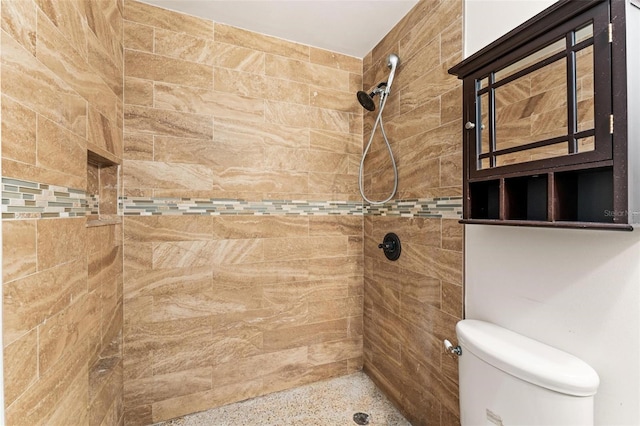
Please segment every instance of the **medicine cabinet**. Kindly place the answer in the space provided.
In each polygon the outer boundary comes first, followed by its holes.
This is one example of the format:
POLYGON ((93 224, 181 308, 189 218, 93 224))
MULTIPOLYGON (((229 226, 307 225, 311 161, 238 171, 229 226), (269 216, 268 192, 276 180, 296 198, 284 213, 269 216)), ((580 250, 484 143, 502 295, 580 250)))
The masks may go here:
POLYGON ((634 76, 637 81, 640 70, 640 50, 632 40, 640 40, 640 4, 633 0, 562 0, 452 68, 448 71, 463 80, 463 188, 464 194, 463 223, 633 230, 632 224, 640 222, 640 208, 635 181, 640 181, 638 155, 640 127, 635 121, 640 121, 640 85, 626 76, 634 76))

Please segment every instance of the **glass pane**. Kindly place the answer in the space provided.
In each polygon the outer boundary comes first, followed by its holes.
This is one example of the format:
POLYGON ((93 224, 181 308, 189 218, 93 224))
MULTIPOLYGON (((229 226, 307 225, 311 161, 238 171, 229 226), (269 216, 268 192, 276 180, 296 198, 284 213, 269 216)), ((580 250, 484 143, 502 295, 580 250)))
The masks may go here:
POLYGON ((588 137, 586 138, 578 139, 578 152, 586 152, 595 150, 595 138, 593 137, 588 137))
POLYGON ((555 54, 566 50, 566 40, 563 38, 551 44, 518 61, 511 65, 500 70, 495 73, 495 80, 496 82, 527 67, 543 60, 555 54))
POLYGON ((577 112, 577 131, 582 131, 594 128, 594 84, 593 75, 593 45, 576 52, 576 82, 577 112))
POLYGON ((592 37, 593 37, 593 25, 592 23, 588 24, 588 25, 578 29, 575 32, 575 44, 577 44, 583 41, 592 37))
POLYGON ((490 158, 483 158, 485 159, 481 159, 480 164, 480 169, 489 169, 490 167, 490 158))
POLYGON ((482 95, 481 94, 480 105, 480 115, 481 119, 480 128, 480 139, 479 143, 480 149, 480 153, 484 153, 489 152, 490 148, 489 127, 488 115, 489 107, 489 94, 487 93, 482 95))
POLYGON ((511 164, 515 164, 532 161, 551 158, 568 155, 568 145, 565 141, 561 143, 518 152, 501 155, 496 158, 496 166, 503 166, 511 164))
POLYGON ((562 59, 495 89, 496 115, 496 151, 555 137, 567 135, 567 115, 566 60, 562 59))
POLYGON ((488 87, 488 77, 486 77, 481 80, 480 81, 480 89, 488 87))

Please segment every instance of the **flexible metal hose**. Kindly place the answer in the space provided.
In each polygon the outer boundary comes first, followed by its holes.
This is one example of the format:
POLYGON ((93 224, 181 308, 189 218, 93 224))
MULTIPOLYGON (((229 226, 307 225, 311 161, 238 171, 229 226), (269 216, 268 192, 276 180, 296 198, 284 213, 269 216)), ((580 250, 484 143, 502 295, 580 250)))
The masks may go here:
POLYGON ((359 170, 359 188, 362 198, 367 202, 374 205, 383 204, 389 201, 396 194, 398 183, 398 175, 397 168, 391 147, 384 128, 382 119, 382 115, 386 102, 388 94, 384 90, 380 95, 380 102, 379 111, 373 127, 369 141, 363 153, 359 170), (394 185, 391 194, 385 199, 381 201, 377 201, 371 200, 364 195, 363 178, 364 163, 366 156, 370 149, 372 144, 376 129, 380 125, 381 132, 385 141, 393 167, 394 177, 394 185))

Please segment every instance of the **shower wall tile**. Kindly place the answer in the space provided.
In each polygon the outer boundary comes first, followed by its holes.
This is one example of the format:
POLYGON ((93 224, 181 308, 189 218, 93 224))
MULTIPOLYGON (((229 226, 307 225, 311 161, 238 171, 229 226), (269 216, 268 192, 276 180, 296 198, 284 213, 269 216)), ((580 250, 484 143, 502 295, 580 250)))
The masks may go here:
MULTIPOLYGON (((398 54, 401 61, 388 105, 385 109, 386 128, 398 165, 400 177, 398 196, 405 201, 392 208, 371 206, 364 223, 364 327, 363 354, 364 368, 413 424, 459 424, 457 371, 442 349, 442 339, 455 339, 455 324, 462 316, 463 226, 458 223, 461 189, 461 83, 446 71, 462 57, 462 0, 444 0, 440 2, 419 2, 364 59, 363 85, 366 89, 387 77, 386 56, 393 52, 398 54), (395 232, 401 238, 402 254, 397 262, 389 262, 377 246, 387 232, 395 232), (435 207, 441 214, 434 218, 428 205, 419 212, 410 208, 410 200, 436 197, 435 207)), ((374 150, 365 163, 365 193, 382 198, 388 194, 388 179, 378 171, 389 169, 384 150, 374 150)), ((365 144, 375 118, 374 112, 363 115, 365 144)))
POLYGON ((19 195, 20 199, 12 197, 16 214, 7 214, 3 223, 3 311, 5 411, 7 422, 13 424, 65 424, 72 418, 76 424, 120 423, 123 418, 121 361, 122 317, 122 238, 117 236, 123 229, 115 224, 102 227, 99 233, 86 226, 85 212, 89 207, 84 192, 92 186, 87 174, 87 148, 97 150, 119 161, 122 155, 123 54, 121 4, 117 1, 94 2, 3 0, 0 6, 2 10, 2 76, 3 190, 19 195))
POLYGON ((124 194, 146 198, 155 206, 164 197, 180 197, 191 203, 186 213, 205 202, 216 208, 220 216, 165 216, 162 207, 153 209, 163 216, 124 216, 124 345, 125 419, 128 424, 146 424, 353 371, 362 366, 362 216, 342 216, 344 201, 357 199, 353 164, 362 150, 362 113, 352 93, 362 82, 362 60, 191 17, 127 0, 124 9, 125 86, 124 125, 124 194), (288 216, 284 212, 329 208, 341 215, 313 216, 288 216), (223 215, 225 199, 230 209, 250 209, 251 215, 223 215), (297 200, 338 200, 332 206, 297 200), (207 382, 201 372, 212 371, 207 382), (273 200, 273 206, 265 206, 263 200, 273 200))
POLYGON ((288 58, 305 61, 309 61, 309 46, 288 41, 278 38, 259 34, 246 30, 222 24, 215 23, 214 35, 216 42, 226 43, 259 51, 272 55, 277 55, 288 58))

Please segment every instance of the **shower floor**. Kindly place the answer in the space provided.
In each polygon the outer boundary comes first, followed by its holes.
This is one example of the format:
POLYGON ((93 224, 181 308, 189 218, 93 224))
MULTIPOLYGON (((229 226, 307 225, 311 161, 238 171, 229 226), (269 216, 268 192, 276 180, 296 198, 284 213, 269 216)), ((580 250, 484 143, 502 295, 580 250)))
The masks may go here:
POLYGON ((158 424, 164 426, 235 426, 239 425, 272 426, 304 425, 343 426, 356 425, 352 416, 358 412, 369 413, 369 425, 402 426, 412 426, 378 389, 365 373, 359 372, 353 374, 292 389, 267 395, 193 414, 158 424))

